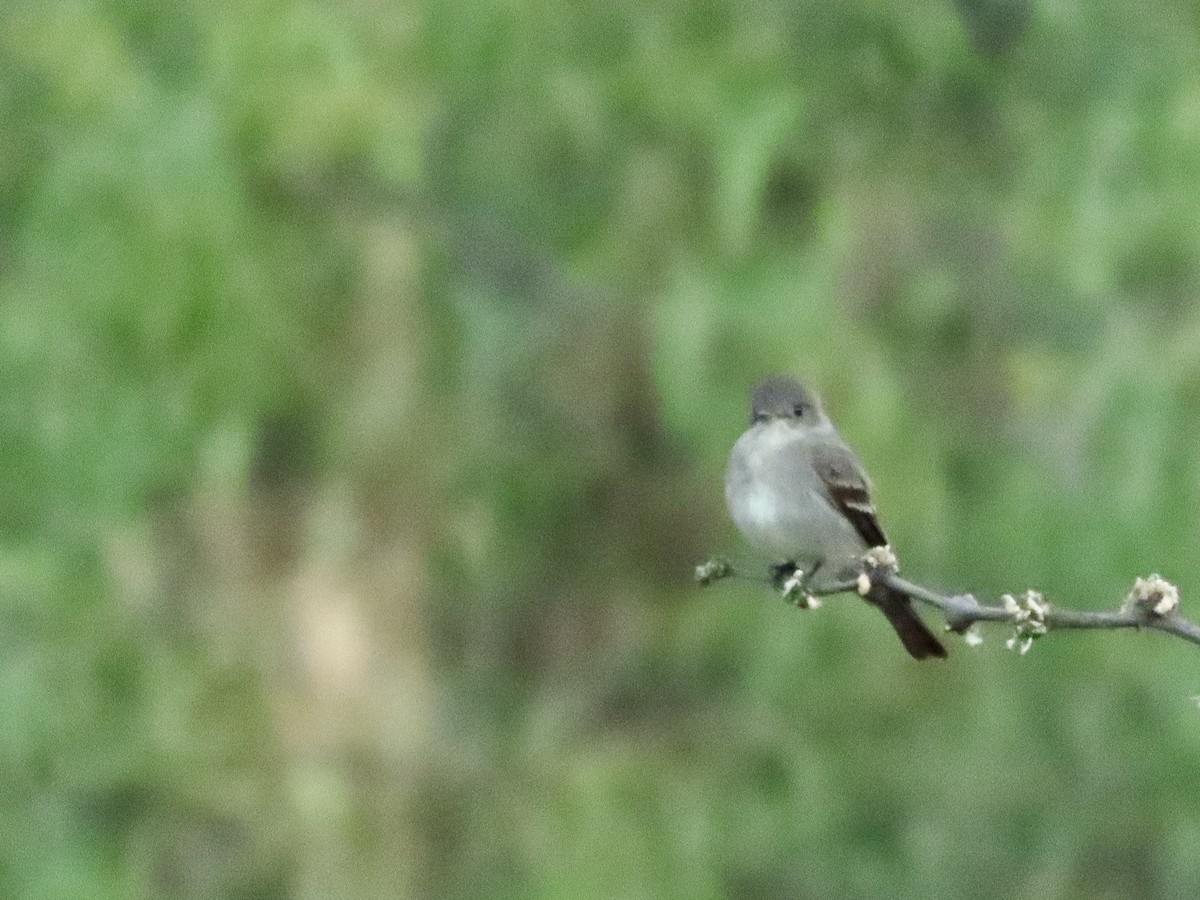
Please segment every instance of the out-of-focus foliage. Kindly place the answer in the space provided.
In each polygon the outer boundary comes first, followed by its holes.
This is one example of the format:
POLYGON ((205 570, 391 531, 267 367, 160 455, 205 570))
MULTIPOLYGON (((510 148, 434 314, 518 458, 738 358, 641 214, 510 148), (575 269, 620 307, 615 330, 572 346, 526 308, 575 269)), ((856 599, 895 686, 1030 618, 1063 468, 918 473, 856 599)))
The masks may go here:
POLYGON ((28 897, 751 897, 1176 897, 1200 895, 1200 733, 1194 648, 1148 635, 1052 636, 1023 659, 1003 651, 1003 633, 941 665, 913 665, 875 614, 852 599, 801 615, 755 587, 692 588, 689 566, 714 551, 741 552, 721 505, 721 472, 753 379, 781 369, 809 377, 873 473, 885 522, 912 578, 990 596, 1035 585, 1063 606, 1115 606, 1137 575, 1159 570, 1190 594, 1200 582, 1200 66, 1200 15, 1186 2, 968 0, 936 2, 262 2, 10 1, 0 7, 0 895, 28 897))

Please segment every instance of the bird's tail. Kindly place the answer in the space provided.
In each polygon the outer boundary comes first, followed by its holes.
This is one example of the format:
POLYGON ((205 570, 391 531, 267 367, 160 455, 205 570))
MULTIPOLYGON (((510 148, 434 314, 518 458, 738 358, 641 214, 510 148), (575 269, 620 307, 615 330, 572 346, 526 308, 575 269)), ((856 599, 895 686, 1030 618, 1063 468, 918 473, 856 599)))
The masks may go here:
POLYGON ((903 643, 904 647, 911 656, 919 660, 931 657, 946 658, 947 651, 919 617, 908 597, 885 585, 876 585, 872 589, 868 599, 882 610, 903 643))

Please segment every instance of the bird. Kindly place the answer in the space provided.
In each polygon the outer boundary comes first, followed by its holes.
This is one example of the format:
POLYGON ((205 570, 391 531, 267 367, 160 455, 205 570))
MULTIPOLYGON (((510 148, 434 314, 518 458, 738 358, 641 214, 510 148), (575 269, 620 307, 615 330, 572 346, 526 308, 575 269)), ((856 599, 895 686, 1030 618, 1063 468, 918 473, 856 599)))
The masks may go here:
MULTIPOLYGON (((818 586, 853 580, 862 570, 862 557, 870 548, 889 546, 871 498, 871 484, 857 457, 826 414, 818 396, 794 377, 779 375, 756 384, 751 395, 751 424, 732 447, 725 479, 725 496, 732 520, 750 545, 776 562, 772 568, 777 584, 795 572, 804 586, 818 586)), ((946 650, 917 614, 909 597, 886 584, 875 583, 865 599, 880 609, 896 632, 907 652, 916 659, 946 658, 946 650)))

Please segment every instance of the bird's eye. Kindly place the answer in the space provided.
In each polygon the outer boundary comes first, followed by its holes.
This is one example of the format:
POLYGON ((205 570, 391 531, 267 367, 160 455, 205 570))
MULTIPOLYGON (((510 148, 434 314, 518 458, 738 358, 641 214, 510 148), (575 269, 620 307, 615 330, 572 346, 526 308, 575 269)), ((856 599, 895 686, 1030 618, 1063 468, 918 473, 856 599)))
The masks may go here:
POLYGON ((793 409, 794 415, 799 418, 803 416, 805 409, 804 404, 796 404, 793 409))

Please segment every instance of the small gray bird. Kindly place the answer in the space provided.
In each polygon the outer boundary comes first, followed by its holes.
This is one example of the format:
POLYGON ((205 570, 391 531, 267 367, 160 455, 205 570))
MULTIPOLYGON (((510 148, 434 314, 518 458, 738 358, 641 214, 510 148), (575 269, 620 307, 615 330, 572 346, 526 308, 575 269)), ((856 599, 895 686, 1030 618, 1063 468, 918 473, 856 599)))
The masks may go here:
MULTIPOLYGON (((853 578, 860 570, 861 556, 870 548, 887 544, 870 497, 870 484, 857 459, 823 411, 819 399, 794 378, 779 376, 760 383, 752 392, 752 422, 733 447, 726 476, 725 495, 732 518, 749 543, 779 563, 774 570, 780 575, 800 569, 809 585, 816 587, 853 578)), ((919 618, 908 597, 877 583, 869 592, 868 601, 879 607, 897 632, 906 650, 916 659, 947 656, 945 649, 919 618)))

